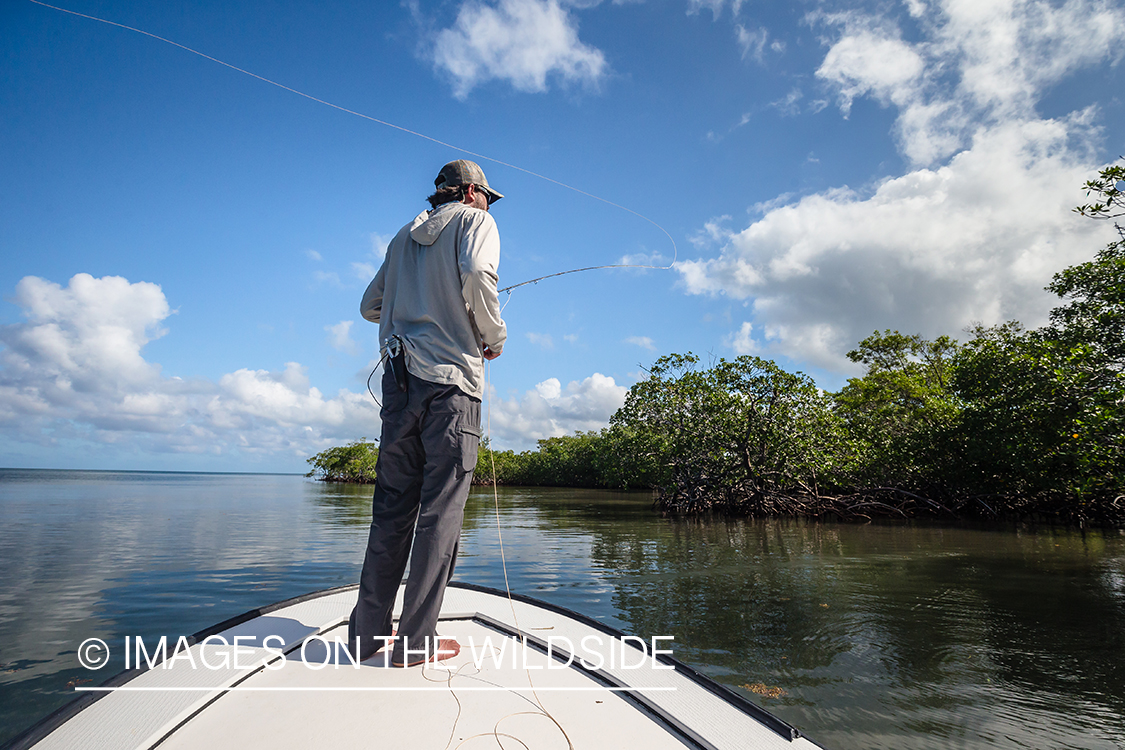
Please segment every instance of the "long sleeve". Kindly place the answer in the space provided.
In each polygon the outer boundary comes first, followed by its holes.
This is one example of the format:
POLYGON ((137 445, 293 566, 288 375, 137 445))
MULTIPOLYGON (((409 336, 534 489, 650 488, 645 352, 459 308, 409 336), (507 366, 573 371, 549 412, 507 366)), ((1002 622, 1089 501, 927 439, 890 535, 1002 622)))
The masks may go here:
POLYGON ((376 324, 380 323, 386 272, 386 264, 384 263, 366 289, 362 298, 360 308, 361 317, 376 324))
POLYGON ((459 262, 463 297, 482 341, 494 353, 501 353, 507 337, 506 325, 501 318, 497 288, 500 253, 499 233, 495 223, 486 212, 474 213, 473 219, 466 228, 459 254, 459 262))

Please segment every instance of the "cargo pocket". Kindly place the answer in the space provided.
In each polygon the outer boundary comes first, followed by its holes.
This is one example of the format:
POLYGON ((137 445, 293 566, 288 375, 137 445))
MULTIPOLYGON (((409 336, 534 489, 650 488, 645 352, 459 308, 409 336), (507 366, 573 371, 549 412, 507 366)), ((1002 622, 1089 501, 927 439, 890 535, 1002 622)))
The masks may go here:
POLYGON ((479 427, 468 425, 460 425, 458 433, 458 437, 460 445, 460 450, 462 458, 462 468, 464 472, 470 472, 475 470, 477 462, 481 435, 481 431, 479 427))
POLYGON ((381 381, 381 394, 382 398, 381 413, 389 414, 399 412, 406 408, 408 401, 408 394, 399 389, 398 385, 389 365, 385 365, 381 381))

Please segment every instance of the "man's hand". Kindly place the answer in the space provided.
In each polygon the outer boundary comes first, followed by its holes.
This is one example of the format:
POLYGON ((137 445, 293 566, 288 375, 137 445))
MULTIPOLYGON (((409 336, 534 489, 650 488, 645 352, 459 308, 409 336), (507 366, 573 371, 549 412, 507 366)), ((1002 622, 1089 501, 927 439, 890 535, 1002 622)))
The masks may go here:
POLYGON ((488 345, 484 345, 483 350, 483 355, 486 360, 493 360, 500 356, 502 352, 494 352, 490 349, 488 345))

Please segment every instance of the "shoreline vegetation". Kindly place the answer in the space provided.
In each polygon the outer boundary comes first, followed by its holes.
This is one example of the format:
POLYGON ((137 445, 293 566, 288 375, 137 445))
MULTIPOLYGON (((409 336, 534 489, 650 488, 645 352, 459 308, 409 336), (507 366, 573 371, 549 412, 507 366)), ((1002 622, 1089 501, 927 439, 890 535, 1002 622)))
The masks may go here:
MULTIPOLYGON (((1125 526, 1125 229, 1115 223, 1119 238, 1098 252, 1094 259, 1057 272, 1047 289, 1061 298, 1044 327, 1028 330, 1016 321, 970 328, 965 344, 943 335, 933 340, 888 330, 874 332, 847 355, 867 371, 833 394, 819 390, 807 374, 787 372, 771 361, 751 356, 703 362, 692 353, 661 356, 631 390, 606 429, 540 440, 535 451, 490 451, 482 444, 473 483, 653 490, 658 511, 682 516, 713 512, 744 516, 798 515, 863 521, 876 517, 1049 521, 1084 526, 1125 526)), ((377 445, 362 440, 313 455, 309 475, 327 481, 374 482, 377 445)), ((1110 166, 1083 187, 1098 200, 1074 211, 1099 220, 1125 216, 1122 188, 1125 166, 1110 166)))

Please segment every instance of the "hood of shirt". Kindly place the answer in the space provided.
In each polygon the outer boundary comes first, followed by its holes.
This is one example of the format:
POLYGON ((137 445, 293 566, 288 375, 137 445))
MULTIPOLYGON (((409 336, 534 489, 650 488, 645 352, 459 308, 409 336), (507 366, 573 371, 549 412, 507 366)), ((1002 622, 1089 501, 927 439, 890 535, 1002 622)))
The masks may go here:
POLYGON ((434 244, 448 223, 463 210, 479 210, 461 203, 449 202, 429 211, 424 211, 415 218, 410 231, 410 236, 421 245, 428 246, 434 244))

